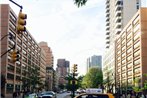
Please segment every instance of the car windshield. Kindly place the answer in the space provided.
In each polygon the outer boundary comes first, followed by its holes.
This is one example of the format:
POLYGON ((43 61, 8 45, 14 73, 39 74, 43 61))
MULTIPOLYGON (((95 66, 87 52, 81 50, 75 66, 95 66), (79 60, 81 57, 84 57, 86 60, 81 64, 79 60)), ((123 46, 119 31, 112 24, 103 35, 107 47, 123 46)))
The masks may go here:
POLYGON ((42 95, 55 95, 51 92, 43 92, 42 95))

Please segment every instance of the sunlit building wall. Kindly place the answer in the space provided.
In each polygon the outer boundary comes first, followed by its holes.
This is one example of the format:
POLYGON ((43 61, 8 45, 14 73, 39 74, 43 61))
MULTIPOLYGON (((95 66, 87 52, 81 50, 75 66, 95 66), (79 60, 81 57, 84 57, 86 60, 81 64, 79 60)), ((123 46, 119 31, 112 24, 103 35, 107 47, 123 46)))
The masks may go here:
POLYGON ((5 38, 1 40, 1 47, 0 49, 2 58, 1 56, 1 74, 3 74, 5 76, 6 80, 6 84, 4 88, 3 90, 2 88, 2 93, 5 94, 5 97, 12 96, 12 93, 15 91, 20 91, 24 90, 22 87, 22 79, 25 78, 29 78, 31 74, 30 67, 31 69, 35 68, 38 68, 39 70, 40 64, 40 54, 41 50, 35 40, 29 32, 28 29, 26 32, 22 32, 22 34, 19 34, 16 32, 17 16, 16 14, 8 4, 1 4, 0 7, 0 13, 1 17, 0 18, 1 22, 0 26, 1 30, 1 37, 5 38), (17 61, 14 63, 11 61, 10 52, 9 52, 4 55, 3 54, 9 49, 14 46, 15 44, 16 46, 16 50, 18 50, 21 58, 17 61), (13 39, 9 38, 9 36, 4 37, 4 36, 11 33, 13 35, 13 39))
MULTIPOLYGON (((115 66, 115 53, 114 55, 115 47, 115 40, 118 34, 119 35, 121 33, 121 29, 122 30, 137 11, 140 7, 145 6, 147 6, 147 5, 146 5, 142 3, 146 1, 144 0, 131 0, 131 2, 128 0, 106 0, 106 30, 106 47, 105 56, 103 63, 104 61, 103 67, 104 71, 102 72, 106 73, 113 74, 111 70, 104 70, 111 66, 115 66), (112 57, 109 56, 111 55, 112 57), (111 61, 108 61, 109 60, 111 61)), ((105 79, 109 77, 105 77, 106 76, 108 75, 104 75, 104 80, 105 79)), ((115 77, 115 75, 111 75, 113 76, 114 79, 115 77)), ((116 67, 111 67, 114 68, 115 68, 116 67)), ((113 83, 115 82, 110 82, 113 83)), ((112 69, 114 70, 116 69, 112 69)))
MULTIPOLYGON (((44 50, 42 48, 41 50, 40 63, 40 77, 41 79, 43 84, 45 84, 46 80, 46 55, 44 50)), ((45 88, 44 86, 43 88, 45 88)))
POLYGON ((115 42, 116 46, 115 45, 116 53, 115 52, 116 60, 116 82, 118 86, 119 84, 121 88, 127 87, 127 89, 131 88, 132 87, 137 86, 141 88, 144 84, 145 78, 147 79, 147 77, 143 75, 147 73, 147 65, 146 67, 147 61, 147 51, 146 53, 147 47, 147 43, 146 45, 147 39, 147 8, 141 8, 129 22, 122 31, 120 35, 117 38, 115 42), (138 83, 134 82, 137 80, 135 79, 138 79, 138 83))
POLYGON ((53 90, 53 83, 54 79, 53 81, 54 77, 53 79, 54 74, 53 63, 53 56, 51 48, 48 46, 47 42, 43 42, 43 41, 39 43, 39 46, 42 47, 40 48, 44 50, 46 57, 46 61, 45 59, 46 63, 46 76, 48 77, 46 77, 48 85, 47 90, 53 90))

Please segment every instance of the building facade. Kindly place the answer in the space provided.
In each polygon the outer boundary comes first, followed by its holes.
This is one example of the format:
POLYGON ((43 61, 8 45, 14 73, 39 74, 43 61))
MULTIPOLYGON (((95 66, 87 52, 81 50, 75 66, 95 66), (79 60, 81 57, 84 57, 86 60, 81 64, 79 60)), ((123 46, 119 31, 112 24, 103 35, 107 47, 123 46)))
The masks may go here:
POLYGON ((93 67, 96 67, 101 69, 102 67, 102 56, 92 55, 94 56, 89 57, 87 60, 87 73, 89 69, 93 67))
POLYGON ((123 89, 130 89, 130 87, 136 86, 140 87, 140 88, 144 86, 144 82, 147 77, 144 76, 144 74, 147 74, 147 65, 146 67, 147 61, 147 51, 146 53, 147 47, 147 43, 146 45, 147 39, 147 8, 141 8, 129 22, 122 31, 120 35, 117 38, 115 42, 115 47, 116 51, 115 55, 116 59, 116 84, 120 86, 123 89), (134 82, 138 79, 138 83, 134 82))
POLYGON ((48 81, 46 81, 48 85, 46 86, 48 86, 47 90, 53 90, 54 86, 53 88, 54 84, 53 86, 54 81, 53 83, 54 79, 53 77, 54 77, 53 60, 54 62, 52 51, 50 47, 48 46, 47 42, 40 42, 39 45, 41 48, 42 49, 44 50, 46 58, 45 62, 46 66, 46 77, 47 75, 46 80, 48 81))
MULTIPOLYGON (((105 55, 103 61, 103 68, 104 82, 108 77, 113 81, 110 81, 110 84, 114 84, 115 83, 114 79, 115 81, 115 41, 117 37, 121 32, 122 30, 126 25, 132 17, 133 17, 140 7, 145 6, 147 6, 146 1, 144 0, 131 0, 131 2, 127 0, 106 0, 106 32, 106 46, 105 55), (146 3, 143 3, 144 2, 146 3)), ((108 87, 114 89, 113 87, 108 87)), ((106 85, 108 85, 107 83, 106 85)))
POLYGON ((58 59, 57 62, 57 69, 56 69, 59 76, 58 77, 58 83, 59 85, 63 84, 63 85, 68 82, 65 80, 65 77, 69 74, 70 70, 70 65, 69 61, 68 61, 64 59, 58 59))
MULTIPOLYGON (((46 55, 44 50, 42 49, 41 49, 40 62, 40 77, 42 81, 42 84, 45 86, 46 78, 47 77, 46 74, 46 55)), ((45 89, 46 87, 42 87, 45 89)))
POLYGON ((6 80, 6 83, 3 89, 2 88, 2 93, 6 95, 6 98, 7 98, 7 95, 11 94, 11 97, 14 91, 20 91, 28 89, 33 89, 34 86, 35 88, 37 84, 34 83, 33 86, 28 84, 31 79, 39 76, 40 78, 40 63, 41 49, 38 45, 35 40, 29 32, 27 29, 26 32, 21 32, 23 33, 19 34, 16 32, 17 16, 15 13, 8 4, 1 4, 0 7, 0 12, 1 18, 0 16, 1 24, 0 26, 1 30, 1 53, 1 75, 4 75, 6 80), (10 51, 11 52, 13 50, 19 51, 19 57, 20 55, 19 61, 13 62, 12 63, 10 51), (6 52, 6 51, 15 46, 15 48, 8 52, 6 52), (34 75, 35 77, 32 76, 34 75), (10 35, 11 33, 11 37, 10 35))

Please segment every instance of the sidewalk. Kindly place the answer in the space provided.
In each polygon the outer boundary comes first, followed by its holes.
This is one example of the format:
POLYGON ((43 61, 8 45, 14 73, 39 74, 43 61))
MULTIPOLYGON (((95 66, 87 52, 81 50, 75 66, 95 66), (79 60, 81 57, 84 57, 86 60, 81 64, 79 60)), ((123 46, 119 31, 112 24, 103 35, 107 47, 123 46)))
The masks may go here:
MULTIPOLYGON (((13 98, 13 95, 9 94, 8 94, 4 97, 7 98, 13 98)), ((16 98, 22 98, 22 95, 21 95, 16 98)))

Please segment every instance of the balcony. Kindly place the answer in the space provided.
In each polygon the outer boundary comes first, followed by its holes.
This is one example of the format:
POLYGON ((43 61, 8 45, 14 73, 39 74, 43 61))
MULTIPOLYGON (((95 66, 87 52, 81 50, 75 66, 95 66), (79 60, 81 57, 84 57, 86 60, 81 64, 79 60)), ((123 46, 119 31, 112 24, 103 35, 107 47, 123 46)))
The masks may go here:
POLYGON ((110 5, 106 5, 106 10, 109 9, 110 5))
POLYGON ((109 22, 110 18, 111 17, 106 17, 106 22, 109 22))
POLYGON ((106 18, 110 16, 110 13, 106 13, 106 18))
POLYGON ((106 31, 109 30, 110 30, 110 26, 106 26, 106 31))
POLYGON ((106 45, 107 50, 110 46, 111 45, 106 45))
POLYGON ((107 36, 106 39, 110 39, 110 36, 107 36))
POLYGON ((118 34, 120 34, 121 30, 121 28, 117 29, 115 31, 116 36, 118 34))
POLYGON ((116 29, 120 29, 122 25, 122 23, 121 22, 117 22, 117 24, 116 22, 114 28, 116 29))
POLYGON ((115 5, 120 5, 121 4, 122 6, 123 2, 122 0, 115 0, 115 5))
POLYGON ((122 5, 118 4, 120 5, 116 5, 115 7, 115 11, 119 11, 122 10, 122 5))
POLYGON ((110 11, 110 9, 106 9, 106 13, 109 13, 110 11))
POLYGON ((119 16, 115 18, 115 23, 120 23, 122 19, 122 18, 123 17, 119 16))
POLYGON ((106 0, 106 4, 109 4, 110 3, 109 0, 106 0))
POLYGON ((109 35, 110 33, 110 31, 106 31, 106 35, 109 35))
POLYGON ((115 17, 120 16, 122 15, 122 11, 121 10, 117 10, 116 12, 115 10, 115 17))
POLYGON ((110 41, 108 40, 107 39, 106 44, 110 44, 110 41))

